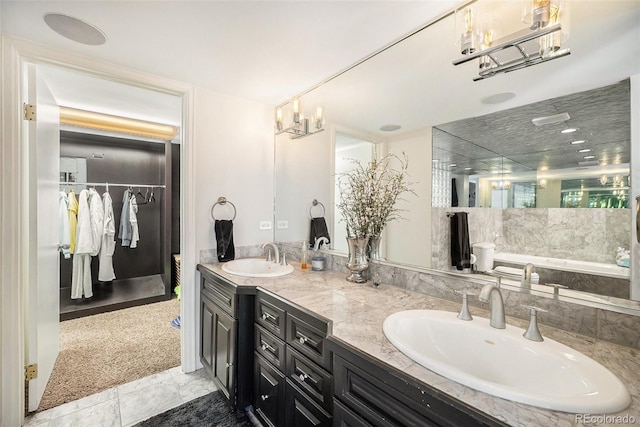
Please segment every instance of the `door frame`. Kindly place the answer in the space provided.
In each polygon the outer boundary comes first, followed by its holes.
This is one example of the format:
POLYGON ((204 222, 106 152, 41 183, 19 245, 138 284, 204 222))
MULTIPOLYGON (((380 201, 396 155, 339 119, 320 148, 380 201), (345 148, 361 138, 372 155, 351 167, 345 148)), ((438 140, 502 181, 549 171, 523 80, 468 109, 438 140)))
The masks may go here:
POLYGON ((102 78, 182 97, 181 156, 181 184, 180 225, 181 271, 194 273, 182 275, 181 310, 181 364, 183 372, 191 372, 200 366, 197 356, 197 303, 195 234, 194 153, 194 87, 191 85, 52 49, 0 35, 2 102, 0 106, 1 141, 0 146, 0 168, 2 175, 0 182, 0 268, 2 275, 0 283, 0 417, 3 425, 22 425, 24 418, 24 398, 25 328, 27 324, 26 302, 28 294, 29 246, 27 218, 33 213, 29 205, 25 177, 28 172, 29 157, 23 139, 22 110, 23 94, 26 87, 23 70, 26 63, 52 65, 90 74, 102 78))

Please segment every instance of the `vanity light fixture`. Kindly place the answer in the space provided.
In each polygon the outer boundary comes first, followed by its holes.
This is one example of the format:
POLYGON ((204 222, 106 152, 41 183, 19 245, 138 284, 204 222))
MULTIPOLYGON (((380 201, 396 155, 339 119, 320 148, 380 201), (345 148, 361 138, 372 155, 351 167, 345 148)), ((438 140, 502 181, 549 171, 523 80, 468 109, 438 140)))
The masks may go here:
POLYGON ((459 65, 476 59, 480 59, 478 76, 474 77, 474 81, 485 79, 501 73, 506 73, 569 55, 569 48, 561 49, 562 42, 568 38, 567 24, 567 5, 565 1, 555 0, 527 0, 521 17, 503 17, 504 20, 515 21, 519 19, 528 24, 526 28, 496 39, 492 23, 497 19, 477 18, 485 12, 488 16, 488 7, 483 7, 485 2, 479 0, 474 3, 466 5, 454 12, 456 25, 456 34, 459 40, 460 51, 463 57, 453 61, 453 65, 459 65))
POLYGON ((542 189, 546 189, 548 185, 548 183, 547 179, 540 179, 539 183, 538 188, 542 189))
POLYGON ((534 118, 532 119, 532 123, 537 126, 549 125, 550 124, 555 124, 570 120, 570 116, 567 112, 553 115, 534 118))
POLYGON ((301 105, 299 98, 295 98, 291 101, 292 123, 286 128, 284 128, 283 119, 283 112, 282 107, 276 107, 275 130, 275 135, 286 133, 290 134, 290 139, 297 139, 323 131, 324 119, 324 112, 322 107, 317 107, 310 126, 309 119, 305 118, 302 112, 301 105))
POLYGON ((608 176, 605 174, 604 174, 600 177, 600 181, 603 186, 607 186, 606 185, 608 182, 608 176))

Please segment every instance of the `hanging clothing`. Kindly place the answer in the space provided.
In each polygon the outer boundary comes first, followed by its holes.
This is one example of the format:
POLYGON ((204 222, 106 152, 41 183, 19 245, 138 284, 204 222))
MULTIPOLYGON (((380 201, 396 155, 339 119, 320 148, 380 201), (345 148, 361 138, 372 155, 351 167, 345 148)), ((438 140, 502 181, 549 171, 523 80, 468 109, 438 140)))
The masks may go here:
POLYGON ((90 218, 92 238, 92 247, 91 256, 95 256, 99 254, 104 230, 104 207, 102 199, 95 189, 91 188, 88 192, 88 200, 90 211, 90 218))
POLYGON ((113 255, 115 248, 115 220, 113 210, 113 205, 111 197, 108 191, 103 194, 104 216, 104 224, 101 247, 99 254, 99 264, 98 281, 111 281, 115 279, 115 275, 113 265, 113 255))
POLYGON ((130 198, 130 210, 129 208, 130 215, 130 219, 129 217, 132 232, 131 239, 130 248, 136 248, 139 240, 139 230, 137 218, 138 206, 135 196, 130 198))
POLYGON ((78 202, 76 198, 74 190, 70 189, 67 196, 68 200, 68 211, 69 223, 70 245, 70 252, 71 254, 75 253, 76 243, 77 218, 78 212, 78 202))
POLYGON ((59 249, 65 259, 70 259, 70 229, 68 207, 68 198, 65 191, 60 191, 59 194, 59 249))
POLYGON ((130 246, 132 233, 130 218, 130 204, 131 192, 128 188, 124 193, 122 201, 122 209, 120 221, 119 232, 118 236, 122 241, 122 246, 126 247, 130 246))
POLYGON ((83 189, 78 196, 78 218, 76 236, 76 246, 73 258, 73 264, 71 288, 71 299, 77 299, 92 296, 92 283, 90 266, 91 262, 91 254, 94 249, 93 238, 88 197, 89 192, 83 189))

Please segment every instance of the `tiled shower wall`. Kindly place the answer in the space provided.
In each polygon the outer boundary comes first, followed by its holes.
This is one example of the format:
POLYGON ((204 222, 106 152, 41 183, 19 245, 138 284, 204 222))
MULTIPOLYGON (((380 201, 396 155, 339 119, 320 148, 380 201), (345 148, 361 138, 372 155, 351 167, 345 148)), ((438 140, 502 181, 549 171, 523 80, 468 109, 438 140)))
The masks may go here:
POLYGON ((463 211, 468 212, 470 243, 494 241, 493 232, 499 232, 503 237, 496 239, 497 251, 542 256, 565 259, 615 264, 615 251, 617 247, 629 248, 631 232, 631 213, 629 209, 574 209, 568 208, 504 209, 482 208, 432 208, 432 268, 450 271, 450 227, 447 212, 463 211))

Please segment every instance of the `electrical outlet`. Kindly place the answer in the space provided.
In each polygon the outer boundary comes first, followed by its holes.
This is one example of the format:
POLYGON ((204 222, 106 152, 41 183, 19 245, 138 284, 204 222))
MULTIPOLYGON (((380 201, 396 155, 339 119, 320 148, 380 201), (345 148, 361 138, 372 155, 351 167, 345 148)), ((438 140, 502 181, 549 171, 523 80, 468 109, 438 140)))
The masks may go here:
POLYGON ((259 228, 260 226, 260 230, 270 230, 272 227, 271 221, 260 221, 259 228))
POLYGON ((284 220, 280 220, 278 221, 277 222, 277 229, 287 229, 288 227, 288 221, 284 220))

